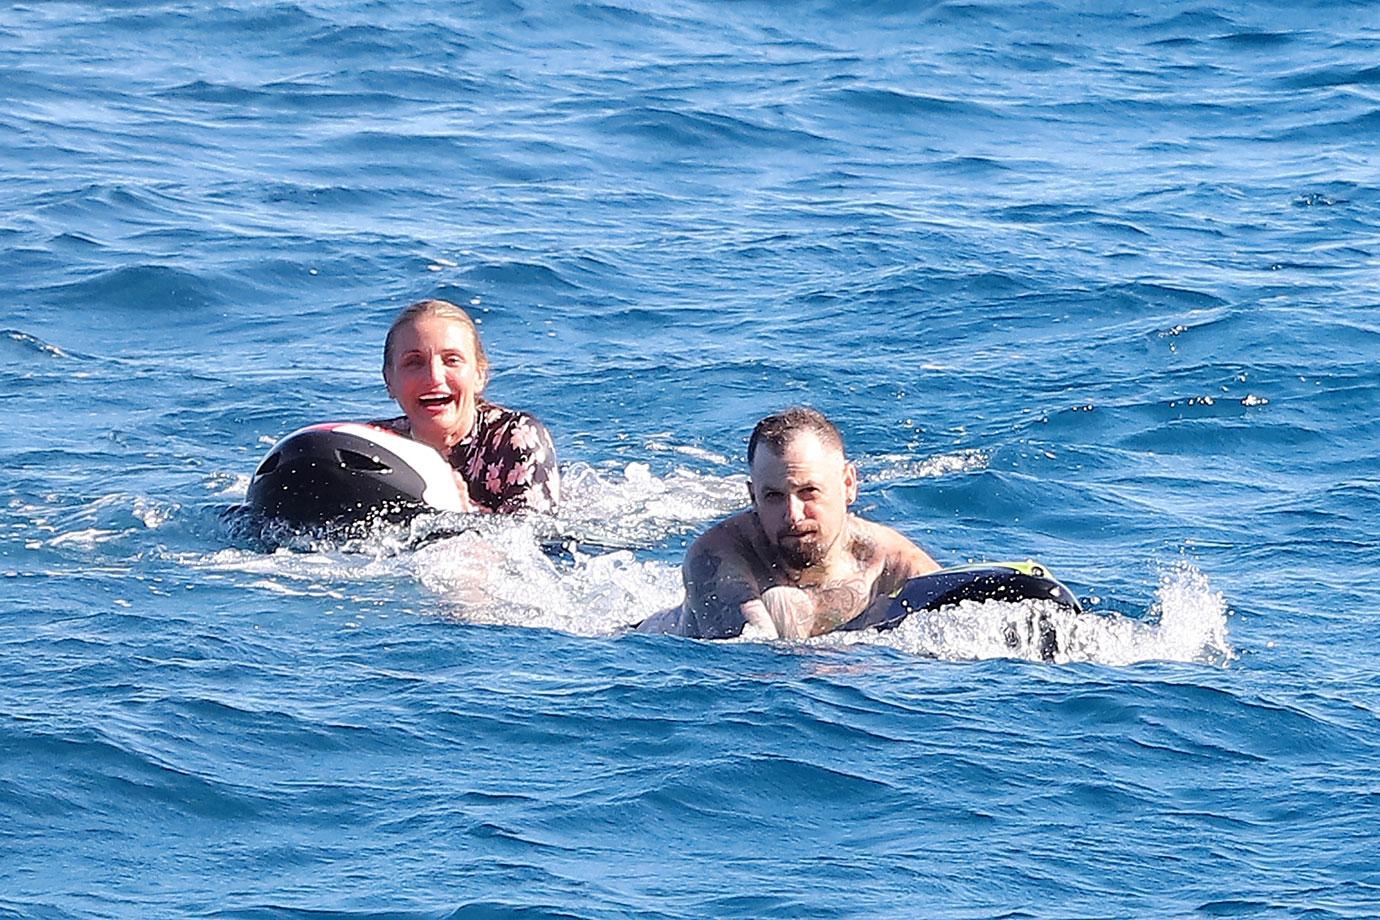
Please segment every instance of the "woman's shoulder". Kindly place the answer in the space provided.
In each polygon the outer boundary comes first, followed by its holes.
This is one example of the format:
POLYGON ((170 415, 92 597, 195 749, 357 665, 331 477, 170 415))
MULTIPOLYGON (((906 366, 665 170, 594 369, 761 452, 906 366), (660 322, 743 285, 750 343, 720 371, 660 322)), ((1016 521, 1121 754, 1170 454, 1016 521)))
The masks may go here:
POLYGON ((477 413, 482 425, 488 428, 500 427, 506 429, 518 427, 527 427, 545 432, 546 428, 533 413, 508 407, 480 399, 476 404, 477 413))
POLYGON ((524 462, 555 463, 555 447, 550 433, 538 419, 530 413, 487 402, 481 402, 476 405, 479 419, 477 439, 485 451, 507 456, 511 461, 520 459, 524 462))

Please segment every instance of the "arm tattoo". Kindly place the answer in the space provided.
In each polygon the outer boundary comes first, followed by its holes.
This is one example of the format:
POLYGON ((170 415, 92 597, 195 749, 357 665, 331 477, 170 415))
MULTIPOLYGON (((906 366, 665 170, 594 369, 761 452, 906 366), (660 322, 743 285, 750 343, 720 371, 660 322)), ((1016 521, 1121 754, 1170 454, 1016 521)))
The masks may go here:
POLYGON ((830 631, 842 625, 859 614, 864 608, 869 595, 860 581, 851 580, 820 586, 810 591, 815 608, 815 634, 830 631))
POLYGON ((686 572, 687 587, 691 585, 708 587, 712 585, 715 580, 722 560, 719 556, 709 551, 693 554, 688 561, 686 572))
POLYGON ((732 569, 721 573, 723 557, 709 549, 692 554, 686 561, 684 572, 686 613, 694 618, 698 635, 710 638, 724 638, 739 635, 745 622, 741 609, 741 605, 755 596, 755 587, 732 569))

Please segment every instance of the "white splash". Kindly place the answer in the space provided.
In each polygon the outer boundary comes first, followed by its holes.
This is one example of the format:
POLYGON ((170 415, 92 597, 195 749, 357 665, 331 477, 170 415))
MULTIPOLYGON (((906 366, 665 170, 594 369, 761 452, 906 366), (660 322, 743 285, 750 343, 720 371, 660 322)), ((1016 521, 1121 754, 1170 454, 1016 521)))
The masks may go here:
POLYGON ((701 521, 723 516, 746 491, 741 479, 715 477, 678 469, 659 479, 643 464, 630 464, 618 471, 576 466, 562 477, 566 512, 557 520, 439 514, 420 517, 407 527, 380 527, 363 537, 346 540, 300 535, 272 553, 230 548, 206 555, 181 554, 179 561, 202 569, 246 575, 245 587, 267 593, 335 597, 345 594, 371 603, 396 590, 398 580, 415 580, 433 597, 435 614, 465 622, 543 627, 581 635, 613 635, 660 609, 680 602, 682 591, 678 565, 638 558, 635 553, 701 521))
POLYGON ((242 499, 246 496, 248 488, 252 480, 252 475, 245 473, 237 473, 215 472, 208 476, 204 483, 206 490, 217 495, 242 499))
POLYGON ((669 536, 719 518, 747 504, 747 478, 741 475, 717 476, 677 467, 659 478, 643 463, 630 463, 620 469, 600 469, 579 462, 562 471, 562 509, 558 523, 559 529, 579 542, 631 549, 656 545, 669 536))
POLYGON ((721 466, 730 466, 733 461, 722 454, 693 445, 679 444, 672 441, 670 433, 666 432, 654 436, 643 442, 646 448, 653 451, 662 452, 678 453, 698 460, 721 466))
POLYGON ((973 449, 936 455, 918 460, 908 455, 894 454, 883 455, 872 461, 881 463, 880 468, 867 468, 871 464, 865 464, 865 482, 887 482, 904 479, 933 478, 964 472, 979 471, 987 468, 991 458, 987 452, 973 449))
POLYGON ((1154 601, 1144 619, 1133 619, 1117 613, 1074 615, 1066 611, 1056 611, 1052 619, 1059 637, 1059 652, 1055 660, 1062 662, 1091 662, 1119 666, 1154 660, 1195 662, 1225 666, 1234 658, 1227 631, 1228 609, 1223 595, 1211 588, 1205 575, 1187 561, 1180 561, 1161 573, 1154 601))
POLYGON ((628 550, 592 555, 576 552, 571 562, 558 564, 545 554, 528 529, 520 526, 500 528, 490 533, 469 532, 428 545, 413 555, 413 567, 420 582, 439 597, 439 613, 460 621, 541 627, 587 636, 616 634, 658 609, 680 602, 681 588, 678 568, 660 562, 640 561, 628 550))
POLYGON ((122 534, 118 531, 95 528, 87 528, 62 533, 48 540, 47 545, 52 547, 69 546, 88 549, 100 544, 116 539, 122 534))
POLYGON ((938 611, 927 611, 907 617, 896 629, 886 632, 838 633, 811 641, 818 644, 839 645, 859 643, 884 645, 912 654, 950 660, 976 660, 1002 657, 1041 661, 1039 617, 1045 617, 1057 636, 1054 663, 1080 662, 1119 666, 1154 660, 1194 662, 1225 666, 1235 657, 1228 640, 1226 603, 1221 593, 1211 589, 1205 576, 1188 562, 1179 562, 1162 573, 1154 601, 1143 620, 1115 612, 1074 612, 1045 601, 964 603, 938 611))
POLYGON ((156 500, 143 497, 135 497, 130 513, 148 529, 157 529, 169 521, 180 509, 180 505, 174 502, 156 500))

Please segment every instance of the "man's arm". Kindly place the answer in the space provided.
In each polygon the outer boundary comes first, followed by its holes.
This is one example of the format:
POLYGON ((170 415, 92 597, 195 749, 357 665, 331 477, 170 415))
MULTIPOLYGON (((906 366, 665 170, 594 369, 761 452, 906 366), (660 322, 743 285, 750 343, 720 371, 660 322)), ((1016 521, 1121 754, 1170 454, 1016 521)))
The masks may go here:
POLYGON ((939 564, 922 549, 898 533, 900 542, 896 552, 897 559, 895 568, 899 581, 897 586, 914 577, 931 573, 940 569, 939 564))
POLYGON ((711 530, 692 544, 681 567, 685 593, 680 633, 701 638, 730 638, 740 635, 745 624, 758 618, 749 616, 761 603, 758 584, 748 564, 723 531, 711 530))

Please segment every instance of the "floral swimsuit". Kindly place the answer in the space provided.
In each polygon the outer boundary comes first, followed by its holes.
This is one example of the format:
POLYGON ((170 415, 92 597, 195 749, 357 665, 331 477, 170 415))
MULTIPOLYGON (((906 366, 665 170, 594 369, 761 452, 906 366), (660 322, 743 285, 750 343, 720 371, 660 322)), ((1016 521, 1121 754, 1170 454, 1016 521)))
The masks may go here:
MULTIPOLYGON (((476 399, 476 420, 468 435, 451 449, 446 457, 451 466, 460 472, 468 487, 470 501, 488 511, 498 513, 528 511, 555 514, 559 496, 559 475, 552 438, 546 428, 532 415, 476 399)), ((402 417, 372 421, 370 425, 411 437, 408 418, 402 417)))

